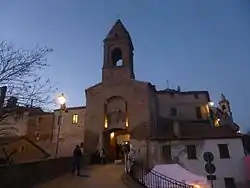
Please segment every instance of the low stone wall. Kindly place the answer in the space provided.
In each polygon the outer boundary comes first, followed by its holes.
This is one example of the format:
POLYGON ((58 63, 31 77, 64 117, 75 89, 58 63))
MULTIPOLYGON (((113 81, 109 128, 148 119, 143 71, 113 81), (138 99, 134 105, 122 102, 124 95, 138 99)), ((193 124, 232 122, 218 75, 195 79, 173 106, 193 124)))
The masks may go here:
MULTIPOLYGON (((72 168, 72 158, 61 158, 57 159, 52 159, 36 162, 20 164, 16 165, 0 166, 0 187, 3 188, 31 188, 40 183, 48 181, 54 178, 64 174, 70 172, 72 168)), ((84 155, 83 158, 82 162, 82 166, 87 165, 90 163, 90 159, 89 155, 84 155)))

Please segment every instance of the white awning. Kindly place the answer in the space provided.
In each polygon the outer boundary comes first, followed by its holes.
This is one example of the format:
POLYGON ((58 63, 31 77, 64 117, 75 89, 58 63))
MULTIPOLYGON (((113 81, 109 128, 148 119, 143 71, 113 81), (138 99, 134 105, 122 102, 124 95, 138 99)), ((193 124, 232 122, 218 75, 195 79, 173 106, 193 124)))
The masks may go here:
MULTIPOLYGON (((210 188, 210 186, 207 180, 204 176, 200 176, 193 173, 185 169, 179 165, 177 164, 165 164, 163 165, 157 165, 153 168, 152 172, 156 172, 161 174, 172 179, 191 185, 192 185, 196 188, 210 188)), ((158 185, 152 185, 151 179, 156 179, 156 177, 152 174, 154 173, 148 173, 144 178, 144 183, 145 183, 147 187, 151 187, 160 186, 161 188, 161 184, 163 185, 162 179, 161 181, 159 178, 159 182, 153 181, 158 185)))

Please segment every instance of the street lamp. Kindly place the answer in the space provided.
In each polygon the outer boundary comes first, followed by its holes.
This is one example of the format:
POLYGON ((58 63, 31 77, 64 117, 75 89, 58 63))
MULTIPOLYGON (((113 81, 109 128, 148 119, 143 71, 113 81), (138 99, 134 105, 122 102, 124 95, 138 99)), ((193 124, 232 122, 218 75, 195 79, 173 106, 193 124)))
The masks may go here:
POLYGON ((61 106, 65 104, 66 103, 66 99, 63 93, 57 98, 57 99, 58 102, 61 106))
POLYGON ((60 110, 58 118, 59 118, 58 121, 58 127, 56 147, 55 157, 57 158, 58 157, 59 141, 60 131, 62 119, 62 114, 65 109, 66 111, 66 104, 65 106, 66 100, 66 99, 63 93, 57 98, 57 101, 60 105, 60 110))
POLYGON ((210 107, 214 107, 215 103, 212 101, 211 101, 208 103, 210 107))

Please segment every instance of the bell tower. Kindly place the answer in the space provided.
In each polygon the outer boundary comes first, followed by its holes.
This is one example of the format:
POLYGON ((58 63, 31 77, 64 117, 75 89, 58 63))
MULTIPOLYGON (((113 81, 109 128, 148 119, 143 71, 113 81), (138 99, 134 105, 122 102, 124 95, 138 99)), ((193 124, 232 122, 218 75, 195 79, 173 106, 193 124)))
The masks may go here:
POLYGON ((104 40, 104 58, 102 72, 102 82, 113 82, 111 81, 134 79, 133 62, 133 50, 134 50, 131 38, 129 34, 129 33, 120 20, 117 20, 116 22, 104 40))
POLYGON ((231 110, 229 101, 227 100, 224 94, 221 94, 221 100, 219 102, 220 109, 222 110, 224 114, 226 114, 231 117, 231 118, 233 122, 232 112, 231 110))

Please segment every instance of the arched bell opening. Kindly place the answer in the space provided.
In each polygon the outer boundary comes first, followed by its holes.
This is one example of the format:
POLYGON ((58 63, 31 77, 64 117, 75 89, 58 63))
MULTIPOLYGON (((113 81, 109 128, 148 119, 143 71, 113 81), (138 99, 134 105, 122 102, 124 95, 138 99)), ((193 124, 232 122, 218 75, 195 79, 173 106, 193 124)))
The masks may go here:
POLYGON ((115 48, 112 52, 112 61, 114 66, 118 67, 119 66, 123 66, 124 64, 123 63, 122 52, 120 48, 115 48))

